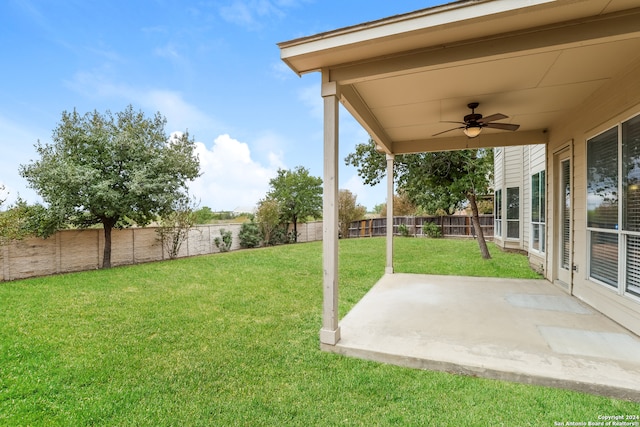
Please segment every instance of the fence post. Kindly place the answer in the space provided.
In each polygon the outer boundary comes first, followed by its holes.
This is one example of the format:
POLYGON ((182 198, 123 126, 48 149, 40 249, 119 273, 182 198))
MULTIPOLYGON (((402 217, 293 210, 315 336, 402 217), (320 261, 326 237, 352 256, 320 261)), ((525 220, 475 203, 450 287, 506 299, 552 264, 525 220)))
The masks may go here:
POLYGON ((57 231, 55 237, 55 248, 56 270, 56 274, 59 274, 61 271, 61 265, 62 259, 61 261, 62 255, 61 257, 62 247, 61 249, 62 244, 61 231, 57 231))
POLYGON ((3 253, 3 280, 10 280, 10 262, 9 243, 7 243, 1 246, 3 253))

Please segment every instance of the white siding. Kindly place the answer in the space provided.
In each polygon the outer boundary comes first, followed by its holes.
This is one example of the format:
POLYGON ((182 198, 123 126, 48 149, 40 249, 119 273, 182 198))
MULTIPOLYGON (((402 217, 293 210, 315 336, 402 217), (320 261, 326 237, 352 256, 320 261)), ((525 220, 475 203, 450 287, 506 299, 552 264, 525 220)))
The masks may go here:
POLYGON ((546 147, 542 143, 537 145, 532 145, 528 146, 529 150, 530 162, 530 175, 531 175, 540 171, 545 170, 546 158, 545 159, 546 151, 546 147))
POLYGON ((494 151, 494 189, 502 188, 503 184, 504 174, 504 166, 503 162, 504 156, 504 148, 495 148, 494 151))
POLYGON ((506 147, 495 150, 495 158, 494 171, 495 181, 494 189, 502 189, 504 195, 507 187, 520 187, 520 239, 516 240, 495 239, 495 243, 504 248, 524 250, 529 253, 530 264, 537 270, 543 272, 546 268, 546 260, 544 254, 530 252, 531 219, 531 179, 532 175, 546 169, 546 146, 540 144, 521 147, 506 147))

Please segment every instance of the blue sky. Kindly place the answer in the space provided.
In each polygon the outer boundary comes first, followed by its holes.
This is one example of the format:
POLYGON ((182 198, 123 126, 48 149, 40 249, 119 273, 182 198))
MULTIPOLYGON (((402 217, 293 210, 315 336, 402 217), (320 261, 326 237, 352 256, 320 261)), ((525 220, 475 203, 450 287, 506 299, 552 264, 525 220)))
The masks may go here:
MULTIPOLYGON (((75 0, 5 0, 0 3, 0 40, 4 58, 0 82, 0 181, 6 188, 4 197, 11 203, 18 194, 30 202, 41 201, 18 172, 19 165, 36 159, 34 145, 38 140, 47 144, 64 111, 120 111, 130 104, 151 116, 158 111, 167 118, 167 133, 188 130, 197 142, 203 176, 190 185, 190 192, 204 205, 218 211, 253 205, 265 195, 278 168, 307 167, 314 176, 322 176, 322 103, 318 73, 298 77, 281 61, 276 43, 444 3, 448 1, 274 0, 228 0, 194 1, 142 0, 111 1, 75 0)), ((358 202, 370 208, 385 201, 384 183, 374 187, 364 186, 353 168, 345 166, 343 160, 356 144, 366 142, 369 136, 343 109, 341 113, 340 188, 348 188, 358 196, 358 202)))

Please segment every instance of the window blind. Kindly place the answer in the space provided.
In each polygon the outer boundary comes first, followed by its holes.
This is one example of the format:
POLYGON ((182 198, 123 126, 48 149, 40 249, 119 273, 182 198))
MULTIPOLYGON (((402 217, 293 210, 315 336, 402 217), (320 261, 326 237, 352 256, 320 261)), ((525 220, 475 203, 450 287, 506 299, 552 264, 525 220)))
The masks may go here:
POLYGON ((631 231, 640 231, 640 115, 622 124, 623 182, 623 229, 631 231))
POLYGON ((615 127, 587 141, 587 194, 588 226, 593 228, 618 229, 618 128, 615 127))
POLYGON ((570 269, 570 254, 571 220, 571 192, 570 181, 571 177, 570 162, 569 160, 564 160, 561 165, 561 174, 562 191, 564 195, 563 199, 562 216, 562 267, 565 269, 570 269))
POLYGON ((627 254, 626 277, 626 288, 628 292, 640 297, 640 236, 627 236, 627 254))
POLYGON ((591 231, 590 254, 590 277, 594 278, 613 287, 618 287, 618 235, 614 233, 600 232, 591 231))

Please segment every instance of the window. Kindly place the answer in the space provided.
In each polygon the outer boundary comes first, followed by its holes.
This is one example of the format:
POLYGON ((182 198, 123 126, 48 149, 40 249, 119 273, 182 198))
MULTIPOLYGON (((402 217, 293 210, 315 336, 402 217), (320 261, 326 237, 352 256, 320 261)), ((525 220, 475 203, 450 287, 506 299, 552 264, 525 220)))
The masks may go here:
POLYGON ((640 296, 640 115, 631 119, 592 138, 587 141, 587 224, 589 236, 589 277, 599 282, 635 296, 640 296))
POLYGON ((622 217, 623 235, 625 239, 626 255, 625 277, 626 281, 626 291, 636 296, 640 296, 640 115, 622 124, 622 189, 623 200, 622 217))
POLYGON ((494 220, 494 235, 497 237, 502 237, 502 191, 503 190, 499 189, 495 191, 495 204, 494 213, 495 211, 494 220))
POLYGON ((618 288, 618 187, 619 183, 618 170, 618 127, 609 130, 587 141, 587 220, 590 231, 589 241, 590 269, 589 273, 590 277, 615 288, 618 288))
POLYGON ((561 241, 560 254, 561 268, 566 270, 570 269, 571 233, 571 166, 569 158, 561 161, 560 168, 560 195, 562 195, 560 220, 561 232, 561 241))
POLYGON ((507 188, 506 197, 507 238, 519 239, 519 218, 520 214, 519 203, 519 187, 510 187, 512 188, 507 188))
POLYGON ((532 176, 531 192, 532 196, 531 225, 531 240, 530 244, 532 250, 543 253, 545 252, 545 171, 540 171, 532 176))
POLYGON ((587 144, 587 197, 588 227, 602 229, 617 230, 618 226, 618 133, 616 127, 586 142, 587 144))

